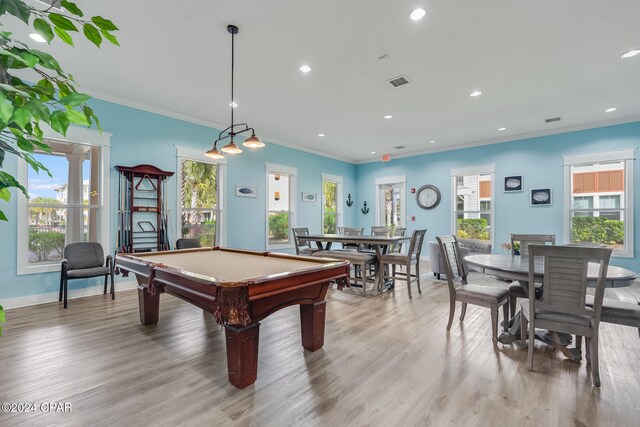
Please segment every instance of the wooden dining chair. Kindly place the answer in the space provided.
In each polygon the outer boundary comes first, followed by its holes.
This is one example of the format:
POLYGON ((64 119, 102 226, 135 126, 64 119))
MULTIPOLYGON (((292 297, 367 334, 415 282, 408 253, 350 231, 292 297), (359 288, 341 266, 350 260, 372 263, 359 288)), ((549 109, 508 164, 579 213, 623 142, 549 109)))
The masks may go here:
POLYGON ((292 228, 296 253, 298 255, 313 255, 314 252, 318 251, 318 249, 315 249, 310 246, 309 242, 304 242, 304 243, 299 240, 299 236, 305 236, 309 235, 309 231, 307 227, 302 228, 292 228))
POLYGON ((613 249, 605 248, 591 248, 531 245, 529 249, 529 283, 533 283, 535 276, 535 256, 542 257, 544 268, 544 275, 542 283, 542 299, 535 300, 535 288, 528 287, 529 299, 521 301, 521 336, 524 341, 528 334, 528 350, 527 367, 529 371, 533 371, 534 342, 535 329, 539 328, 576 335, 576 345, 580 350, 583 335, 586 339, 587 362, 591 364, 592 383, 599 388, 601 384, 599 373, 598 347, 599 324, 601 319, 604 289, 609 261, 613 249), (592 307, 586 305, 587 274, 590 261, 598 264, 599 270, 592 307))
MULTIPOLYGON (((543 234, 511 234, 511 256, 516 256, 515 243, 518 242, 520 246, 520 257, 527 257, 529 254, 529 245, 535 244, 536 245, 555 245, 556 241, 556 236, 551 234, 547 235, 543 234)), ((526 294, 524 289, 528 289, 528 284, 515 281, 509 285, 510 299, 510 313, 515 314, 518 298, 528 298, 528 295, 526 294)), ((541 284, 536 284, 537 294, 540 295, 541 289, 541 284)))
MULTIPOLYGON (((362 236, 364 232, 364 227, 360 228, 349 227, 345 227, 344 226, 342 235, 343 234, 347 236, 362 236)), ((347 250, 358 250, 360 249, 362 245, 355 243, 345 243, 344 245, 343 243, 343 248, 347 250)))
POLYGON ((426 229, 414 231, 411 238, 409 250, 407 254, 397 253, 389 253, 382 255, 380 261, 383 265, 381 270, 383 271, 384 279, 396 279, 403 275, 406 279, 409 297, 412 298, 411 289, 411 285, 415 280, 419 292, 421 295, 420 280, 420 271, 419 267, 420 257, 426 229), (406 267, 406 274, 401 273, 396 270, 396 266, 402 266, 406 267), (415 266, 415 275, 411 275, 411 266, 415 266), (389 265, 392 267, 390 276, 387 269, 389 265))
POLYGON ((446 236, 436 237, 439 245, 440 253, 445 268, 445 272, 449 290, 450 304, 449 320, 447 326, 447 331, 450 330, 455 313, 455 305, 458 301, 462 303, 460 322, 463 322, 466 314, 467 304, 471 304, 491 308, 492 341, 497 342, 498 318, 498 310, 502 305, 505 320, 504 325, 505 333, 508 329, 509 313, 509 290, 491 286, 472 285, 467 283, 467 273, 465 264, 462 259, 457 238, 451 234, 446 236), (456 280, 460 280, 460 285, 455 284, 456 280))

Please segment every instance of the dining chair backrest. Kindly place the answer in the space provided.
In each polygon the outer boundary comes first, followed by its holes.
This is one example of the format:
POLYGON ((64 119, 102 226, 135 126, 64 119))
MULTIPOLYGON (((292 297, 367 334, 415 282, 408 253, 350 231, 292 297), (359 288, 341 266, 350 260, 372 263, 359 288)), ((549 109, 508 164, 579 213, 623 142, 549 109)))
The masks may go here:
POLYGON ((364 227, 360 228, 344 227, 343 229, 343 233, 344 235, 357 236, 363 235, 364 231, 364 227))
POLYGON ((455 296, 455 281, 460 280, 462 284, 466 284, 467 275, 464 263, 462 262, 460 252, 458 240, 455 236, 452 235, 436 236, 439 247, 441 259, 443 260, 444 268, 450 294, 455 296))
MULTIPOLYGON (((394 238, 395 237, 401 237, 405 236, 406 231, 406 227, 396 227, 393 233, 394 238)), ((402 249, 403 243, 399 243, 392 245, 390 249, 389 248, 389 253, 401 253, 402 249)))
POLYGON ((297 237, 302 236, 304 236, 309 235, 309 231, 307 227, 302 227, 300 228, 292 228, 292 230, 294 238, 294 243, 296 251, 296 254, 299 254, 300 250, 300 248, 310 246, 306 242, 304 243, 300 242, 299 238, 297 237))
POLYGON ((558 246, 531 245, 529 260, 529 283, 534 283, 535 275, 535 263, 542 260, 544 275, 542 282, 543 286, 543 292, 541 300, 535 300, 535 290, 533 286, 529 286, 530 312, 534 312, 534 307, 550 312, 583 316, 589 316, 599 323, 609 260, 612 252, 611 248, 593 248, 558 246), (595 292, 593 308, 586 307, 586 298, 588 267, 590 261, 598 264, 599 269, 595 292))
POLYGON ((532 234, 511 234, 511 255, 514 256, 516 251, 515 250, 515 243, 518 242, 520 246, 520 256, 525 257, 529 256, 529 245, 545 245, 549 244, 551 245, 555 245, 556 239, 556 235, 532 234))
POLYGON ((336 227, 337 229, 337 234, 342 235, 344 235, 344 227, 336 227))
POLYGON ((413 231, 409 247, 408 256, 411 258, 415 258, 419 261, 425 235, 427 230, 425 228, 421 230, 415 230, 413 231))
POLYGON ((199 238, 181 238, 176 240, 176 249, 186 249, 197 248, 201 247, 201 243, 199 238))
POLYGON ((372 226, 371 229, 371 235, 374 236, 391 236, 393 231, 392 227, 378 226, 372 226))

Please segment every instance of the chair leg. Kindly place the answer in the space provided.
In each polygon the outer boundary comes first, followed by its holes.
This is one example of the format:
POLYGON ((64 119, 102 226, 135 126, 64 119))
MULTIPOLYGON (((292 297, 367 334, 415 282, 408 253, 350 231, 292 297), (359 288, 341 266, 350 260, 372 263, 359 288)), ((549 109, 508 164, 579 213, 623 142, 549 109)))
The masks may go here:
POLYGON ((508 332, 509 327, 510 313, 510 300, 509 303, 507 303, 503 304, 503 313, 504 319, 503 328, 504 332, 508 332))
POLYGON ((115 298, 115 294, 114 279, 114 273, 112 270, 110 274, 111 287, 110 292, 111 292, 112 300, 116 299, 115 298))
POLYGON ((529 321, 528 348, 528 358, 527 363, 528 369, 529 371, 533 371, 533 362, 534 350, 535 334, 534 323, 533 321, 529 321))
POLYGON ((409 298, 412 299, 411 290, 411 285, 412 281, 411 280, 410 269, 407 265, 407 269, 406 278, 407 286, 408 290, 409 298))
POLYGON ((521 312, 520 317, 520 332, 521 342, 526 343, 528 332, 528 320, 521 312))
POLYGON ((509 307, 510 313, 512 316, 515 315, 517 308, 517 297, 511 296, 510 295, 509 303, 509 307))
POLYGON ((497 341, 498 318, 498 308, 497 304, 492 304, 491 307, 491 318, 492 332, 491 330, 492 338, 493 342, 496 343, 497 341))
POLYGON ((448 323, 447 327, 447 331, 449 331, 452 325, 453 320, 455 313, 455 304, 456 302, 454 298, 452 296, 450 299, 450 310, 448 323))
POLYGON ((591 354, 591 365, 592 381, 594 386, 598 387, 602 386, 601 385, 599 370, 598 345, 598 333, 599 332, 595 331, 594 335, 590 341, 590 346, 589 351, 591 354))
POLYGON ((463 322, 466 314, 467 304, 468 303, 463 302, 462 304, 460 317, 460 321, 463 322))
POLYGON ((585 353, 587 364, 591 364, 591 351, 590 353, 591 345, 591 338, 589 337, 585 337, 585 343, 586 349, 585 353))
POLYGON ((104 287, 103 294, 106 295, 107 291, 108 276, 109 276, 108 274, 104 276, 104 287))
POLYGON ((363 262, 360 267, 361 271, 362 287, 363 295, 366 296, 367 273, 368 270, 366 266, 366 263, 363 262))
POLYGON ((441 276, 438 272, 438 274, 436 274, 437 278, 437 280, 441 280, 441 276))
POLYGON ((60 282, 59 297, 59 301, 62 301, 63 297, 63 283, 64 279, 61 273, 60 282))
POLYGON ((65 278, 63 282, 63 308, 66 309, 67 307, 67 303, 68 285, 68 280, 65 278))
POLYGON ((417 285, 419 293, 420 294, 421 294, 420 279, 419 261, 418 259, 418 261, 416 264, 416 271, 417 285))
POLYGON ((579 352, 580 358, 582 357, 582 343, 583 337, 578 335, 576 335, 575 338, 576 339, 575 343, 575 347, 578 352, 579 352))

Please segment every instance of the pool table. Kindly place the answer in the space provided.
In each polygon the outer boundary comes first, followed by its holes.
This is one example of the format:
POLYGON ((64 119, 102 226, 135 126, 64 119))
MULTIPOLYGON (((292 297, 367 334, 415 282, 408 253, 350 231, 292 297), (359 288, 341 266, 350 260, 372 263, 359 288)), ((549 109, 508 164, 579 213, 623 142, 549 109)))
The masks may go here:
POLYGON ((348 261, 297 256, 284 254, 213 247, 137 254, 117 254, 116 266, 124 276, 133 273, 137 278, 140 320, 143 325, 157 324, 159 315, 159 296, 163 292, 180 298, 213 314, 218 323, 224 325, 226 340, 228 375, 230 383, 241 390, 254 383, 257 377, 259 321, 282 308, 292 305, 300 305, 302 346, 309 351, 316 351, 323 346, 324 340, 326 295, 330 281, 337 281, 339 288, 348 284, 349 265, 348 261))

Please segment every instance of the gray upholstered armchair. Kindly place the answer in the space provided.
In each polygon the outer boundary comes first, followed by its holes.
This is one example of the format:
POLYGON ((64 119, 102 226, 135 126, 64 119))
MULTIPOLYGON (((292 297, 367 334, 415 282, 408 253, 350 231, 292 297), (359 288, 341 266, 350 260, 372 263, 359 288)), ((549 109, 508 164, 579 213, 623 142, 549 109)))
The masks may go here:
MULTIPOLYGON (((463 258, 467 255, 475 253, 491 253, 492 249, 491 243, 487 241, 474 239, 459 239, 458 241, 461 258, 463 258)), ((446 274, 446 270, 444 262, 440 255, 439 246, 437 242, 429 241, 428 244, 428 249, 431 269, 439 281, 442 274, 446 274)), ((467 271, 471 267, 467 265, 467 271)))
POLYGON ((59 301, 64 301, 64 308, 67 309, 67 283, 69 279, 77 279, 104 276, 104 295, 107 291, 107 281, 110 276, 111 279, 111 287, 110 291, 113 300, 115 298, 114 281, 114 268, 113 259, 110 255, 106 257, 106 263, 103 248, 99 243, 93 242, 80 242, 66 245, 64 249, 61 270, 59 301))

